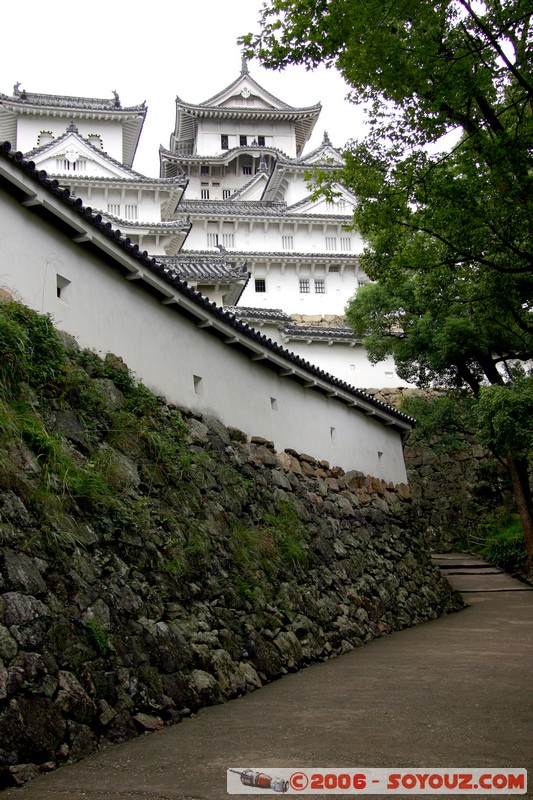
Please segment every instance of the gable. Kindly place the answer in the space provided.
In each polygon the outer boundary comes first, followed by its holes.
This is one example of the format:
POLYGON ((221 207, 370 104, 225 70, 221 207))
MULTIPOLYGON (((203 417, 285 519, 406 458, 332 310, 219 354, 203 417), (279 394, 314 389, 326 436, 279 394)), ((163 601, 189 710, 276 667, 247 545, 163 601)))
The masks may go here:
POLYGON ((251 85, 249 81, 244 81, 239 91, 232 94, 220 103, 218 107, 237 108, 270 109, 276 108, 271 102, 267 102, 265 98, 260 96, 251 85))
POLYGON ((40 169, 44 169, 51 174, 78 174, 93 177, 124 179, 132 179, 132 171, 122 167, 119 163, 89 143, 76 133, 67 133, 67 134, 47 144, 31 154, 34 162, 40 169))
POLYGON ((287 211, 294 211, 301 214, 332 216, 352 216, 354 208, 356 204, 356 198, 347 190, 338 184, 332 187, 336 195, 332 201, 328 201, 325 197, 313 198, 310 194, 298 202, 288 207, 287 211))
POLYGON ((301 158, 301 162, 310 165, 326 165, 343 166, 344 162, 342 156, 336 149, 329 145, 326 145, 301 158))
POLYGON ((246 184, 229 198, 230 200, 249 201, 258 201, 262 200, 264 191, 268 182, 268 173, 263 172, 257 174, 246 184))
POLYGON ((286 110, 292 108, 270 93, 253 80, 247 72, 239 76, 235 81, 216 95, 199 105, 209 107, 219 107, 223 108, 228 107, 237 107, 262 109, 286 110))

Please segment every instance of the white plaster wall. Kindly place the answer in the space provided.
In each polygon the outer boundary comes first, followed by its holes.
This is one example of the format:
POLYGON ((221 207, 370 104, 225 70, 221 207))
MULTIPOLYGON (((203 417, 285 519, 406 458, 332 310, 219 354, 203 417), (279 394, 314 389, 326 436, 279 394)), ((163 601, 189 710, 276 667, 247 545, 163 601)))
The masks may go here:
POLYGON ((163 305, 137 283, 127 281, 103 261, 64 237, 29 210, 17 204, 1 190, 0 195, 0 251, 2 255, 0 283, 16 292, 21 300, 37 310, 51 313, 57 325, 77 337, 82 346, 92 347, 103 353, 111 351, 122 357, 131 369, 150 387, 174 403, 219 417, 223 423, 272 440, 278 450, 291 447, 347 469, 358 469, 389 481, 404 482, 406 478, 400 435, 391 428, 314 390, 308 390, 249 359, 183 317, 179 311, 163 305), (56 297, 56 274, 71 281, 64 291, 64 300, 56 297), (194 375, 202 378, 202 393, 195 393, 194 375), (273 410, 273 397, 278 409, 273 410))
POLYGON ((199 119, 195 152, 202 155, 209 155, 220 154, 224 152, 221 148, 221 134, 228 135, 228 148, 239 147, 239 135, 245 135, 255 139, 260 135, 265 136, 265 145, 274 147, 279 149, 287 155, 292 157, 296 157, 296 143, 293 125, 289 122, 264 122, 260 120, 235 120, 199 119))
POLYGON ((314 364, 333 376, 342 380, 355 388, 364 389, 374 389, 408 387, 412 385, 404 381, 398 376, 395 368, 394 361, 391 357, 375 365, 370 362, 362 345, 351 345, 346 343, 336 342, 330 345, 325 341, 312 341, 288 340, 283 338, 278 324, 269 322, 261 324, 259 331, 279 344, 289 351, 314 364))
MULTIPOLYGON (((69 146, 67 144, 64 149, 60 148, 57 153, 38 156, 34 159, 36 164, 40 169, 44 169, 50 174, 60 174, 64 175, 68 178, 74 177, 76 173, 68 172, 58 168, 57 161, 63 156, 59 155, 69 146)), ((113 178, 117 175, 108 167, 102 165, 91 159, 85 157, 85 153, 81 153, 80 158, 85 161, 85 168, 82 174, 88 177, 100 177, 113 178)))
POLYGON ((284 201, 290 206, 308 197, 311 191, 304 177, 304 173, 296 173, 289 175, 285 171, 285 176, 287 180, 287 185, 284 194, 284 201))
POLYGON ((405 387, 411 386, 397 375, 393 358, 389 357, 385 360, 374 365, 369 360, 363 347, 357 345, 353 347, 339 343, 330 345, 320 341, 309 344, 302 341, 291 341, 282 343, 286 348, 310 362, 316 365, 338 378, 357 388, 364 389, 375 389, 405 387))
POLYGON ((23 152, 28 152, 36 147, 39 134, 41 130, 51 130, 55 138, 64 134, 71 121, 75 122, 80 134, 84 138, 93 133, 99 134, 102 138, 103 150, 121 163, 123 155, 122 150, 122 127, 119 121, 73 119, 66 114, 64 117, 40 116, 31 117, 23 116, 18 117, 17 132, 17 149, 23 152))
POLYGON ((315 315, 321 317, 328 315, 343 315, 348 301, 357 292, 358 280, 353 269, 346 269, 343 274, 327 271, 325 266, 320 267, 310 264, 288 264, 282 272, 281 264, 262 265, 259 260, 252 263, 248 262, 253 275, 241 297, 240 305, 263 309, 278 308, 289 314, 315 315), (324 279, 326 291, 323 295, 314 291, 314 279, 324 279), (255 278, 265 278, 266 292, 255 292, 255 278), (300 278, 309 279, 310 291, 307 295, 300 293, 300 278))
MULTIPOLYGON (((236 249, 254 252, 279 253, 281 257, 292 252, 314 254, 323 254, 326 259, 330 254, 352 256, 362 252, 363 244, 360 233, 347 230, 341 223, 322 221, 313 223, 301 220, 283 222, 256 217, 258 218, 237 219, 231 223, 234 227, 236 249), (292 236, 293 248, 283 248, 283 236, 292 236), (326 237, 335 239, 335 246, 330 250, 326 250, 326 237), (342 250, 341 238, 350 240, 350 250, 342 250)), ((193 226, 187 241, 187 248, 203 250, 207 247, 205 224, 204 219, 193 219, 193 226)), ((223 220, 215 217, 216 222, 222 231, 223 220)), ((194 199, 190 196, 187 189, 186 199, 194 199)))

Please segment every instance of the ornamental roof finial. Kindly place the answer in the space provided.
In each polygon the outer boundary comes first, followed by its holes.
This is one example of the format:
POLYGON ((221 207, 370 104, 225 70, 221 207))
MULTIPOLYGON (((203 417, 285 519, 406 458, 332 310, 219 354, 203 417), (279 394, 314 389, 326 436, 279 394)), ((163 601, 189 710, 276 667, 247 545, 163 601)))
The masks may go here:
POLYGON ((249 74, 249 70, 246 56, 243 53, 241 61, 241 75, 247 75, 249 74))
POLYGON ((327 145, 332 146, 327 131, 324 131, 323 140, 323 145, 327 145))
POLYGON ((18 82, 14 85, 13 90, 13 95, 15 96, 19 96, 20 94, 19 88, 21 84, 22 83, 18 82))
POLYGON ((267 173, 268 171, 268 167, 266 159, 263 151, 262 151, 260 156, 260 160, 258 168, 258 172, 263 173, 267 173))
POLYGON ((67 132, 70 132, 79 133, 79 129, 78 128, 72 120, 67 127, 67 132))

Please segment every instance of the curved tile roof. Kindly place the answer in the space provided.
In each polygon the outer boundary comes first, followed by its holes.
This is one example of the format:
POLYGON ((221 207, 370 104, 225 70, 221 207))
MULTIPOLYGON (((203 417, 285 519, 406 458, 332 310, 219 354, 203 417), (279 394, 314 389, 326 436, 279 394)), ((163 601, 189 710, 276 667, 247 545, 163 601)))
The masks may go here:
MULTIPOLYGON (((320 262, 329 261, 349 262, 358 265, 358 259, 359 253, 351 252, 326 251, 320 252, 302 252, 289 250, 283 251, 279 250, 275 251, 242 251, 232 250, 227 252, 227 258, 236 259, 234 258, 259 260, 263 259, 274 260, 292 260, 309 262, 310 261, 316 261, 320 262)), ((213 254, 213 250, 188 250, 186 254, 195 255, 206 255, 213 254)), ((365 276, 359 279, 361 283, 367 277, 365 276)))
POLYGON ((259 320, 281 322, 286 322, 290 323, 292 318, 280 309, 265 309, 253 307, 240 307, 242 306, 230 307, 226 306, 226 310, 241 319, 259 320))
POLYGON ((0 99, 18 105, 50 107, 68 109, 90 110, 95 111, 140 113, 144 116, 147 110, 145 101, 137 106, 123 107, 117 94, 112 99, 96 98, 83 98, 70 96, 43 94, 17 90, 12 97, 0 93, 0 99))
POLYGON ((195 256, 191 254, 179 254, 175 256, 158 256, 157 260, 167 268, 170 273, 186 280, 208 280, 218 281, 222 280, 231 281, 247 279, 249 275, 246 264, 235 265, 229 264, 223 258, 195 256))
MULTIPOLYGON (((302 221, 311 221, 316 218, 323 223, 326 218, 322 213, 315 215, 311 213, 297 214, 285 202, 232 200, 230 196, 227 200, 182 200, 178 209, 183 213, 206 215, 216 217, 219 213, 228 216, 243 216, 278 217, 291 218, 302 221)), ((354 215, 350 214, 343 215, 327 214, 327 221, 339 221, 345 223, 352 221, 354 215)))
POLYGON ((48 149, 52 148, 69 136, 79 139, 83 146, 93 150, 96 156, 119 168, 130 176, 130 178, 124 178, 89 176, 80 173, 68 175, 69 180, 75 179, 76 180, 90 181, 101 180, 108 181, 127 180, 131 185, 132 179, 139 183, 146 183, 169 186, 173 184, 179 186, 186 186, 189 180, 184 176, 178 176, 171 178, 151 178, 137 172, 132 168, 95 146, 89 141, 81 136, 77 130, 71 130, 67 129, 65 132, 52 141, 46 143, 27 152, 25 155, 32 158, 43 153, 48 149))
POLYGON ((346 341, 359 341, 354 335, 353 331, 346 327, 330 327, 308 324, 294 324, 282 328, 281 332, 283 336, 289 339, 306 339, 310 338, 317 339, 336 339, 346 341))

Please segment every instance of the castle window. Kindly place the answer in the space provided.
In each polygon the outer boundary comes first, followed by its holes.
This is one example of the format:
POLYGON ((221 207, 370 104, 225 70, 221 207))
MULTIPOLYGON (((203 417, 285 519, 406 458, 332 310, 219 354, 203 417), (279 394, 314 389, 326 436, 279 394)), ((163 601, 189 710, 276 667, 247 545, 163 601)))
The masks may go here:
POLYGON ((266 292, 266 280, 264 279, 255 279, 255 292, 260 293, 262 293, 266 292))
POLYGON ((58 299, 65 300, 65 296, 68 286, 70 285, 71 281, 58 274, 56 276, 56 295, 58 299))
POLYGON ((58 158, 56 161, 57 166, 57 170, 61 172, 75 172, 86 172, 86 159, 79 159, 75 161, 72 161, 66 158, 58 158))
POLYGON ((201 165, 200 170, 200 172, 202 175, 209 174, 209 165, 201 165))
POLYGON ((351 251, 351 239, 348 237, 340 237, 340 250, 346 252, 351 251))
POLYGON ((53 141, 54 137, 52 131, 46 130, 41 130, 37 138, 37 146, 39 147, 49 143, 53 141))
POLYGON ((299 282, 299 290, 301 294, 305 294, 310 293, 310 283, 309 279, 300 279, 299 282))
POLYGON ((325 238, 325 242, 326 250, 331 251, 335 251, 337 248, 337 242, 335 237, 328 236, 326 237, 325 238))
POLYGON ((210 247, 217 247, 219 243, 219 240, 218 233, 207 233, 207 246, 210 247))
POLYGON ((294 242, 293 237, 292 235, 285 235, 283 236, 282 237, 282 248, 288 250, 292 250, 294 246, 294 242))
POLYGON ((232 233, 223 233, 222 236, 222 243, 225 248, 233 248, 235 247, 234 234, 232 233))
POLYGON ((258 145, 262 147, 265 146, 265 136, 258 136, 257 139, 258 145))
POLYGON ((246 147, 247 145, 247 136, 245 135, 240 135, 239 138, 239 143, 241 147, 246 147))
POLYGON ((200 193, 201 195, 201 199, 206 200, 208 200, 210 197, 210 193, 209 188, 202 188, 200 193))
POLYGON ((323 279, 315 279, 314 282, 314 289, 315 293, 320 294, 325 294, 325 280, 323 279))
POLYGON ((101 136, 98 134, 92 133, 87 136, 87 141, 92 145, 95 147, 100 148, 98 149, 103 150, 103 142, 101 136))
POLYGON ((222 134, 221 137, 221 149, 229 149, 229 145, 228 136, 227 134, 222 134))
POLYGON ((108 213, 113 215, 116 216, 120 216, 121 211, 121 207, 120 204, 112 203, 108 203, 107 209, 108 213))
POLYGON ((243 175, 252 175, 252 166, 250 165, 244 165, 242 169, 243 175))
POLYGON ((222 196, 223 194, 223 199, 227 199, 231 196, 232 192, 232 190, 230 189, 223 189, 222 196))
POLYGON ((138 216, 138 208, 137 204, 125 204, 124 210, 124 214, 126 219, 137 220, 138 216))

